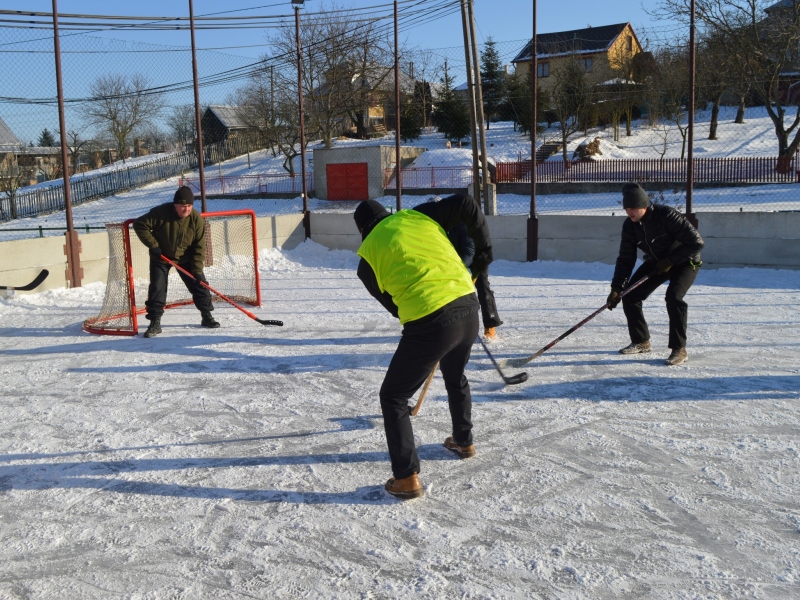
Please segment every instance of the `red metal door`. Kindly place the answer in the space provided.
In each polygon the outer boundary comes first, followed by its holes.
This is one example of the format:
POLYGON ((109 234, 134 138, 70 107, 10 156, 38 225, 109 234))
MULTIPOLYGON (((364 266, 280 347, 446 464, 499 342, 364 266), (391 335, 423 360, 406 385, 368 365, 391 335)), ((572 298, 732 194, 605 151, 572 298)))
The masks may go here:
POLYGON ((369 200, 368 189, 368 172, 367 163, 340 163, 340 164, 326 164, 327 194, 328 200, 369 200))

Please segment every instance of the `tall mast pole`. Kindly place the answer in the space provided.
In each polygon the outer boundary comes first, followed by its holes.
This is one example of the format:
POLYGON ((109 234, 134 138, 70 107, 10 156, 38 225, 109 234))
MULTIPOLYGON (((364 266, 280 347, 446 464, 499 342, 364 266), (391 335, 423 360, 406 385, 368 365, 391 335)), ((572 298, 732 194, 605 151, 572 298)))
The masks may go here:
POLYGON ((201 202, 202 212, 207 212, 206 193, 204 166, 204 154, 202 140, 201 113, 200 105, 197 62, 195 36, 193 6, 193 0, 189 0, 190 25, 192 56, 193 83, 195 110, 195 124, 197 136, 196 140, 196 144, 198 156, 198 167, 199 173, 201 202))

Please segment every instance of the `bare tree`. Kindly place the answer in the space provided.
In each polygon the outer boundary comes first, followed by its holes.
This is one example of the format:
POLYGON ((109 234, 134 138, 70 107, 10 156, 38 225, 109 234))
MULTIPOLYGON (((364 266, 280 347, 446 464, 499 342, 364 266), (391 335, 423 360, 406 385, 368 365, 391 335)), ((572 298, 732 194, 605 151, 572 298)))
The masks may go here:
MULTIPOLYGON (((800 0, 785 0, 779 3, 772 0, 696 0, 696 18, 701 25, 718 34, 730 58, 751 88, 752 92, 764 105, 773 124, 778 142, 778 156, 790 160, 800 145, 800 115, 798 94, 787 93, 787 78, 800 66, 800 0)), ((661 0, 657 12, 659 16, 688 20, 690 13, 690 0, 661 0)))
POLYGON ((179 145, 182 150, 189 144, 195 140, 197 136, 196 131, 196 121, 195 108, 193 104, 185 104, 183 105, 173 106, 169 114, 166 119, 166 123, 172 136, 173 141, 179 145))
POLYGON ((84 115, 90 123, 104 130, 114 139, 119 157, 126 158, 130 137, 135 130, 149 123, 159 115, 163 107, 162 94, 150 90, 146 78, 138 73, 130 76, 112 75, 99 77, 90 87, 90 100, 82 107, 84 115))
POLYGON ((593 100, 592 95, 592 90, 584 64, 577 56, 572 60, 566 61, 564 65, 550 74, 554 79, 554 84, 551 90, 551 96, 550 109, 559 123, 560 136, 562 147, 562 156, 565 163, 569 163, 569 156, 567 146, 569 139, 577 132, 583 130, 588 112, 593 100))
POLYGON ((656 54, 656 60, 659 67, 656 82, 656 86, 660 92, 661 102, 661 114, 675 124, 682 139, 681 159, 685 158, 688 130, 688 121, 683 122, 687 115, 685 102, 688 97, 689 87, 689 64, 687 52, 683 49, 663 49, 656 54))
MULTIPOLYGON (((301 31, 301 43, 303 50, 303 87, 305 96, 306 124, 309 135, 319 135, 327 147, 331 146, 334 138, 348 130, 351 121, 355 124, 357 135, 365 136, 365 115, 382 80, 388 80, 390 71, 385 60, 389 47, 386 38, 375 33, 373 23, 350 18, 346 12, 337 11, 302 22, 301 31)), ((272 39, 279 57, 278 66, 288 80, 293 72, 296 78, 296 43, 294 26, 287 24, 272 39)))
MULTIPOLYGON (((235 93, 231 102, 239 107, 241 117, 250 129, 259 132, 260 139, 255 142, 272 151, 273 158, 277 156, 278 130, 278 109, 276 105, 275 74, 273 65, 267 64, 265 66, 254 71, 246 84, 235 93)), ((278 98, 284 97, 283 91, 278 91, 278 98)))
POLYGON ((0 218, 7 219, 16 219, 18 215, 16 200, 17 190, 27 184, 29 177, 27 172, 19 167, 15 156, 13 152, 8 152, 0 156, 0 190, 5 197, 0 196, 0 218))

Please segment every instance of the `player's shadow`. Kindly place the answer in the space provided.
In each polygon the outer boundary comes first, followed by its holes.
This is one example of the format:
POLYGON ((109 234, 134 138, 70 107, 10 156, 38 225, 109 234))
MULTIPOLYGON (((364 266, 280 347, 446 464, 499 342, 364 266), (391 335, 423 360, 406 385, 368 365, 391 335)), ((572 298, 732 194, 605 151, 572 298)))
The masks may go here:
POLYGON ((706 377, 700 378, 690 377, 635 375, 628 377, 596 378, 565 382, 537 384, 535 372, 529 372, 529 380, 517 392, 472 397, 475 402, 493 402, 548 399, 557 398, 576 398, 593 401, 666 402, 697 401, 745 401, 800 398, 800 375, 757 375, 706 377))
MULTIPOLYGON (((83 341, 70 344, 56 344, 35 348, 37 356, 97 353, 97 366, 72 368, 67 371, 78 373, 130 373, 153 372, 180 373, 273 373, 284 374, 333 371, 348 368, 354 369, 386 365, 391 357, 390 353, 368 352, 317 353, 286 356, 269 356, 268 351, 260 354, 258 348, 271 345, 324 346, 355 346, 363 344, 381 344, 396 342, 397 338, 376 336, 339 339, 335 344, 328 338, 287 341, 267 338, 259 339, 229 335, 197 336, 178 335, 153 339, 137 338, 133 339, 87 338, 83 341), (159 356, 159 360, 151 364, 127 364, 121 355, 151 353, 159 356), (109 352, 120 356, 112 365, 106 364, 109 352), (236 350, 234 344, 241 344, 242 351, 236 350)), ((27 356, 33 352, 30 348, 0 349, 0 356, 14 357, 27 356)))
MULTIPOLYGON (((361 469, 364 463, 385 463, 389 468, 389 458, 387 452, 329 453, 316 453, 273 456, 204 457, 198 458, 161 458, 57 461, 41 462, 41 458, 65 457, 69 455, 96 454, 86 451, 49 455, 14 455, 0 456, 0 462, 10 463, 0 466, 0 495, 11 490, 36 491, 58 489, 90 489, 123 494, 204 499, 225 499, 269 503, 285 502, 305 504, 383 504, 397 502, 385 492, 382 484, 338 492, 322 492, 311 490, 252 489, 195 485, 187 485, 180 482, 182 471, 191 471, 194 480, 198 471, 216 469, 250 469, 241 479, 270 482, 270 467, 281 469, 281 479, 285 479, 287 468, 310 465, 341 465, 341 469, 361 469), (170 471, 176 472, 175 481, 169 483, 135 480, 136 474, 142 474, 142 479, 170 471), (23 460, 27 464, 12 464, 23 460)), ((373 428, 372 420, 380 418, 377 414, 343 419, 332 419, 340 424, 340 429, 336 430, 245 439, 246 441, 327 434, 356 429, 373 428)), ((438 443, 418 447, 418 454, 422 460, 458 460, 438 443)), ((242 440, 218 440, 201 444, 225 444, 242 440)), ((112 453, 140 448, 121 448, 99 452, 112 453)), ((334 473, 331 478, 331 485, 337 484, 342 479, 334 473)), ((173 444, 173 448, 198 444, 173 444)), ((298 481, 304 478, 298 470, 298 481)))

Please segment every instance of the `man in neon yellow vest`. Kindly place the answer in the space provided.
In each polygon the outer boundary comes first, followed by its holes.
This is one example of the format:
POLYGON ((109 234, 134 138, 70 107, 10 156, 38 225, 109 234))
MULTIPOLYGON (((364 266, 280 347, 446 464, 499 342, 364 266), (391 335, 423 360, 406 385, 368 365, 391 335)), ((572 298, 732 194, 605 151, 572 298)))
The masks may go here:
POLYGON ((470 387, 464 373, 472 346, 478 334, 480 309, 471 276, 445 233, 462 222, 475 244, 475 255, 471 266, 474 272, 484 270, 492 260, 492 247, 486 220, 471 197, 459 194, 434 202, 423 203, 412 210, 403 210, 391 215, 376 201, 360 202, 353 216, 364 241, 357 252, 361 258, 357 273, 367 289, 403 326, 402 336, 380 390, 380 399, 393 475, 384 488, 391 494, 402 499, 419 497, 424 493, 419 478, 420 464, 415 447, 408 402, 438 362, 447 389, 453 434, 444 441, 445 447, 464 458, 475 456, 472 432, 470 387))

